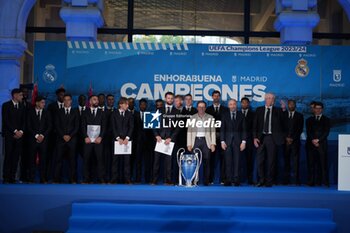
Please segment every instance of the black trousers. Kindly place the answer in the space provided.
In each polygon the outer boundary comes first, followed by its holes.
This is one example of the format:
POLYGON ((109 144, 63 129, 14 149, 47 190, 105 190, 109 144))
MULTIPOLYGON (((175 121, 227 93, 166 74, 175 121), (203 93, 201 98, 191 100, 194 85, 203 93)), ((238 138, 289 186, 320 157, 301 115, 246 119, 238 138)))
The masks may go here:
POLYGON ((248 138, 246 141, 246 147, 244 151, 240 152, 241 154, 241 158, 245 158, 246 164, 245 162, 246 172, 247 182, 249 183, 253 183, 254 171, 254 160, 253 153, 254 147, 253 140, 252 138, 248 138))
POLYGON ((28 170, 30 166, 30 159, 29 161, 30 155, 30 138, 27 136, 29 135, 24 135, 23 139, 22 148, 23 148, 22 151, 20 158, 20 180, 24 182, 30 181, 29 180, 29 174, 28 170))
POLYGON ((217 165, 218 163, 219 165, 219 170, 220 168, 219 175, 220 173, 219 181, 220 183, 225 181, 225 173, 226 175, 225 168, 225 164, 224 153, 221 147, 221 143, 220 139, 217 139, 216 142, 216 147, 214 152, 209 152, 211 153, 210 160, 210 183, 214 182, 215 180, 215 173, 217 165))
POLYGON ((205 138, 206 137, 196 137, 195 142, 193 148, 194 149, 198 148, 199 149, 202 151, 202 161, 203 167, 204 183, 209 183, 211 182, 210 178, 211 170, 211 159, 210 161, 211 156, 211 152, 207 145, 205 138))
POLYGON ((17 139, 13 138, 13 136, 7 135, 9 136, 5 136, 5 155, 3 169, 3 176, 4 182, 15 182, 16 175, 18 164, 22 150, 23 142, 23 138, 17 139))
POLYGON ((130 165, 130 155, 113 155, 112 164, 112 177, 111 182, 117 182, 121 180, 120 178, 122 177, 122 180, 126 182, 130 182, 131 177, 130 176, 130 170, 131 172, 130 165))
POLYGON ((315 147, 311 142, 309 142, 308 149, 309 149, 308 156, 308 180, 309 184, 313 184, 320 185, 322 184, 329 185, 328 169, 328 147, 327 142, 320 143, 319 147, 315 147))
POLYGON ((39 159, 39 166, 38 166, 40 177, 40 182, 47 182, 47 162, 48 144, 48 140, 44 138, 43 142, 39 143, 33 140, 31 142, 30 158, 29 179, 30 183, 35 181, 36 170, 37 166, 37 155, 39 159))
POLYGON ((105 169, 105 178, 107 181, 111 181, 112 179, 113 158, 114 156, 114 143, 113 136, 111 135, 109 135, 104 138, 103 147, 105 148, 103 149, 105 169))
POLYGON ((70 138, 72 139, 68 142, 63 141, 62 139, 58 139, 57 142, 57 152, 55 160, 54 179, 55 182, 61 182, 62 178, 62 167, 63 163, 64 155, 67 155, 69 163, 69 181, 72 182, 76 182, 76 158, 76 145, 77 143, 76 138, 70 138))
POLYGON ((133 165, 134 169, 131 171, 135 171, 135 182, 139 183, 142 181, 142 177, 144 177, 145 182, 147 183, 151 182, 152 178, 152 174, 153 156, 152 152, 154 147, 153 145, 153 141, 149 142, 150 141, 145 141, 144 138, 138 138, 136 142, 136 147, 135 160, 133 165))
POLYGON ((225 166, 225 182, 230 183, 235 182, 239 183, 240 181, 240 167, 241 169, 240 162, 240 145, 237 145, 233 142, 226 145, 228 146, 224 154, 225 166))
POLYGON ((272 135, 265 135, 262 140, 261 144, 257 149, 257 159, 258 169, 259 183, 265 183, 266 181, 266 184, 271 185, 274 183, 275 174, 276 170, 276 159, 277 147, 273 139, 272 135), (265 174, 265 162, 267 162, 266 176, 265 174))
POLYGON ((93 173, 92 169, 93 167, 97 167, 97 176, 98 182, 104 182, 105 172, 104 162, 103 153, 103 142, 99 143, 101 144, 89 143, 91 144, 85 144, 84 147, 84 157, 83 172, 84 182, 91 182, 94 178, 90 175, 93 173), (92 166, 92 165, 93 160, 97 162, 97 166, 92 166), (96 160, 93 159, 96 158, 96 160))
POLYGON ((285 144, 284 163, 284 182, 287 183, 291 182, 291 168, 293 167, 294 180, 295 184, 299 184, 300 182, 299 171, 300 151, 300 140, 296 140, 298 141, 293 141, 293 143, 289 145, 285 144))
POLYGON ((163 157, 164 176, 164 182, 169 183, 173 182, 172 181, 172 157, 175 156, 176 156, 175 149, 174 149, 171 156, 157 152, 154 152, 154 156, 153 173, 153 177, 152 182, 157 183, 158 181, 160 170, 161 157, 162 159, 163 157))

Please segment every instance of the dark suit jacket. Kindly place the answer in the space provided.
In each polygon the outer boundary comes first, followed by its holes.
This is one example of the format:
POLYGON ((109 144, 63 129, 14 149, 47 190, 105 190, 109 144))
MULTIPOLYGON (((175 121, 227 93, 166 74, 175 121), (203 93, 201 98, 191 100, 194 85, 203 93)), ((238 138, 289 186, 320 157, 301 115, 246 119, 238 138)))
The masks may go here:
POLYGON ((140 112, 136 111, 135 110, 134 117, 134 140, 139 140, 144 142, 145 137, 146 138, 151 138, 153 141, 154 135, 152 129, 144 129, 143 126, 143 121, 141 118, 140 112))
MULTIPOLYGON (((277 107, 273 107, 272 110, 271 126, 272 136, 274 141, 276 145, 281 145, 284 143, 285 137, 285 131, 283 121, 283 113, 281 109, 277 107)), ((257 138, 261 141, 263 138, 264 119, 265 113, 265 106, 261 106, 256 109, 253 127, 253 138, 257 138)))
POLYGON ((51 132, 52 126, 52 121, 51 116, 48 110, 43 108, 42 112, 41 119, 40 121, 39 118, 36 113, 36 109, 32 108, 29 112, 27 118, 27 127, 28 135, 29 133, 31 139, 35 140, 35 136, 36 134, 40 134, 44 135, 44 139, 47 139, 50 132, 51 132))
MULTIPOLYGON (((245 119, 245 124, 246 130, 247 140, 251 140, 253 137, 253 127, 255 115, 255 111, 254 113, 251 109, 249 109, 246 116, 244 117, 245 119)), ((242 112, 242 110, 239 111, 242 112)), ((243 116, 243 113, 242 114, 243 116)))
POLYGON ((76 136, 78 133, 80 127, 79 126, 79 118, 80 118, 79 114, 79 110, 71 108, 70 113, 68 116, 65 113, 65 109, 63 108, 58 111, 57 117, 56 115, 55 120, 55 126, 58 138, 62 139, 64 135, 68 135, 72 138, 76 136))
POLYGON ((186 115, 193 115, 197 113, 199 111, 194 107, 192 106, 190 111, 188 111, 185 107, 183 110, 183 114, 186 115))
POLYGON ((87 132, 87 126, 90 125, 100 125, 100 132, 99 137, 103 138, 105 136, 106 128, 106 120, 104 111, 100 110, 102 109, 97 109, 97 112, 95 117, 92 115, 91 110, 90 108, 86 108, 86 109, 83 113, 81 119, 81 131, 84 138, 88 137, 87 132))
MULTIPOLYGON (((222 115, 224 115, 224 113, 229 111, 227 107, 226 107, 221 104, 220 105, 219 112, 217 113, 216 114, 215 109, 213 105, 209 106, 206 110, 206 113, 213 116, 215 119, 216 120, 221 120, 222 115)), ((216 134, 217 139, 220 138, 220 128, 216 128, 216 130, 217 136, 216 134)))
POLYGON ((289 137, 293 139, 293 141, 299 141, 300 139, 300 135, 302 134, 303 130, 304 122, 304 118, 302 114, 298 112, 295 111, 292 119, 289 119, 289 113, 290 112, 286 111, 284 113, 284 118, 286 133, 286 137, 289 137))
POLYGON ((230 111, 226 112, 222 115, 221 119, 222 125, 221 123, 220 139, 221 143, 223 140, 227 145, 231 145, 232 141, 234 144, 239 146, 241 144, 242 140, 246 140, 247 139, 245 126, 245 120, 243 114, 239 111, 236 112, 236 120, 231 120, 231 114, 230 111))
MULTIPOLYGON (((176 141, 178 133, 179 133, 179 128, 177 127, 162 128, 162 123, 160 129, 156 129, 154 130, 154 134, 155 136, 159 136, 163 139, 171 138, 171 141, 174 142, 176 141)), ((160 118, 161 122, 163 121, 163 118, 167 120, 166 121, 167 123, 170 118, 173 121, 177 121, 176 116, 178 113, 179 115, 179 111, 173 106, 170 113, 166 113, 165 106, 159 111, 163 114, 162 115, 160 118)))
POLYGON ((2 132, 3 136, 9 137, 13 137, 15 129, 24 131, 25 133, 25 109, 23 105, 19 103, 19 108, 17 109, 16 110, 13 103, 11 99, 10 101, 3 103, 2 108, 2 132))
POLYGON ((318 122, 315 117, 315 116, 310 117, 306 120, 307 140, 309 142, 310 142, 314 139, 319 139, 319 142, 322 143, 327 142, 327 138, 329 134, 330 130, 330 119, 324 115, 323 114, 321 118, 318 122))
POLYGON ((112 120, 113 136, 115 140, 118 136, 119 137, 124 140, 127 136, 131 139, 128 140, 131 140, 133 136, 134 124, 134 119, 131 111, 125 111, 125 115, 124 117, 120 114, 119 110, 117 110, 113 112, 112 116, 112 120))

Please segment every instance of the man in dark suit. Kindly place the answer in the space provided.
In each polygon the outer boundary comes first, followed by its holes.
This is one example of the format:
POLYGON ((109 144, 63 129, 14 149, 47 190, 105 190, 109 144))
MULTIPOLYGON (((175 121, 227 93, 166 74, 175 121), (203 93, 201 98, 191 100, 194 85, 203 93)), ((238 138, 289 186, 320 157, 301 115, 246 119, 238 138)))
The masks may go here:
POLYGON ((15 183, 15 181, 18 163, 22 152, 23 141, 23 137, 25 129, 25 109, 21 102, 23 98, 23 94, 20 89, 16 88, 11 91, 12 98, 10 101, 3 103, 2 108, 2 134, 4 138, 5 146, 5 155, 3 169, 3 183, 15 183))
POLYGON ((134 115, 134 123, 135 121, 134 130, 135 134, 134 141, 137 145, 136 150, 136 159, 135 164, 136 168, 135 183, 141 183, 142 175, 142 171, 144 171, 144 178, 146 183, 150 183, 152 180, 153 153, 155 142, 153 132, 151 129, 144 129, 143 125, 144 113, 147 111, 148 103, 146 99, 141 99, 139 102, 139 106, 140 112, 134 115))
POLYGON ((70 172, 69 183, 76 184, 76 155, 77 137, 79 129, 79 114, 78 110, 71 107, 72 103, 72 96, 69 94, 65 94, 64 99, 64 108, 60 109, 57 116, 55 118, 55 125, 57 136, 57 141, 56 145, 57 147, 57 154, 55 164, 54 182, 59 183, 61 182, 62 174, 62 165, 65 152, 68 156, 70 172))
MULTIPOLYGON (((134 127, 134 120, 131 111, 128 111, 128 99, 122 96, 118 102, 118 106, 119 106, 118 110, 113 113, 112 118, 112 124, 114 141, 117 141, 117 143, 127 145, 131 141, 134 127)), ((131 184, 130 167, 130 155, 126 154, 127 155, 114 155, 113 159, 112 172, 112 179, 111 183, 116 183, 118 175, 118 161, 119 157, 123 156, 123 170, 124 180, 126 184, 131 184)))
POLYGON ((284 184, 287 185, 290 183, 291 169, 291 158, 292 160, 293 167, 294 169, 294 181, 296 185, 300 185, 299 169, 300 153, 300 137, 303 131, 304 122, 304 118, 302 114, 296 111, 296 104, 295 100, 288 100, 288 111, 284 111, 284 118, 286 133, 285 149, 284 158, 284 184))
POLYGON ((193 102, 192 95, 190 94, 186 94, 184 98, 185 104, 184 114, 191 115, 193 115, 197 113, 199 111, 194 107, 193 106, 193 102))
POLYGON ((83 174, 84 178, 83 182, 84 184, 93 182, 91 175, 92 162, 94 157, 96 158, 97 166, 97 183, 105 183, 105 171, 103 153, 103 145, 102 141, 105 135, 106 126, 105 113, 100 109, 98 109, 98 97, 95 95, 91 95, 89 98, 90 107, 86 109, 83 113, 81 121, 81 129, 84 139, 84 157, 83 174))
POLYGON ((270 93, 265 93, 265 106, 258 107, 256 111, 253 128, 254 144, 257 150, 258 177, 259 181, 256 186, 261 187, 265 185, 267 187, 272 187, 274 181, 276 165, 276 161, 277 147, 283 144, 285 138, 284 134, 283 119, 283 113, 281 109, 274 106, 275 98, 274 94, 270 93), (265 161, 267 161, 267 173, 265 176, 265 161))
MULTIPOLYGON (((30 157, 29 152, 30 147, 29 143, 29 139, 27 134, 23 134, 23 146, 22 153, 20 159, 20 180, 23 182, 28 182, 28 169, 30 164, 29 157, 30 157)), ((29 93, 28 84, 24 84, 19 86, 23 94, 23 98, 22 102, 25 110, 25 116, 29 115, 28 114, 28 112, 32 107, 32 105, 29 98, 29 93)))
MULTIPOLYGON (((176 153, 174 149, 171 156, 157 152, 154 152, 153 180, 151 184, 155 185, 158 181, 159 176, 160 164, 161 157, 165 158, 163 163, 165 170, 164 177, 164 181, 166 185, 173 185, 172 179, 172 158, 176 153)), ((172 142, 176 143, 178 132, 178 128, 171 126, 166 128, 161 125, 159 130, 155 128, 154 133, 157 143, 161 143, 164 139, 167 146, 171 141, 172 142)), ((161 118, 167 121, 176 121, 176 114, 178 114, 178 110, 173 106, 174 98, 174 94, 171 92, 167 92, 165 95, 165 105, 160 111, 162 114, 161 118)))
POLYGON ((323 103, 317 101, 314 106, 314 116, 309 117, 306 121, 307 141, 309 150, 308 155, 308 170, 309 178, 308 185, 312 186, 321 184, 321 181, 325 186, 329 187, 328 166, 328 137, 330 130, 330 119, 323 114, 323 103))
MULTIPOLYGON (((215 168, 216 168, 218 163, 219 163, 220 175, 220 183, 224 183, 225 179, 225 170, 224 159, 224 154, 221 148, 220 135, 220 128, 216 128, 216 148, 214 152, 212 152, 210 164, 211 165, 210 172, 211 172, 210 177, 210 182, 212 183, 214 182, 215 174, 215 168)), ((206 109, 206 113, 210 114, 211 115, 216 119, 214 120, 221 120, 222 115, 229 110, 228 109, 228 108, 224 106, 220 103, 221 99, 221 93, 217 90, 216 90, 212 92, 212 94, 213 104, 206 109)))
MULTIPOLYGON (((136 143, 132 143, 132 153, 130 156, 130 173, 132 178, 134 173, 136 169, 136 167, 137 147, 140 146, 136 143)), ((135 98, 130 97, 126 100, 128 100, 128 111, 132 114, 134 121, 134 126, 136 123, 136 118, 135 116, 139 115, 139 113, 135 108, 135 98)), ((134 139, 137 137, 135 127, 134 127, 132 135, 133 140, 134 139)), ((124 156, 121 156, 120 159, 123 160, 124 159, 124 156)), ((123 161, 122 161, 122 165, 123 163, 123 161)), ((139 183, 138 181, 137 183, 139 183)), ((122 168, 121 169, 122 171, 122 168)))
POLYGON ((35 101, 36 102, 36 106, 30 110, 27 119, 27 129, 30 139, 30 147, 31 145, 30 154, 30 168, 29 181, 34 183, 35 179, 37 160, 38 155, 39 161, 40 183, 47 183, 47 164, 48 144, 48 140, 49 134, 52 128, 52 121, 51 116, 49 111, 45 109, 45 100, 42 96, 38 96, 35 101))
POLYGON ((254 149, 253 138, 253 123, 255 115, 255 114, 250 108, 250 101, 247 97, 243 97, 241 100, 241 111, 243 115, 245 120, 246 138, 246 148, 241 153, 242 158, 245 158, 246 164, 247 183, 250 185, 254 184, 253 180, 254 166, 254 162, 253 153, 254 149))
POLYGON ((55 122, 55 118, 58 114, 59 110, 63 108, 64 107, 63 98, 65 94, 66 90, 65 89, 61 87, 61 88, 57 89, 55 93, 56 95, 56 101, 49 104, 47 108, 50 114, 52 122, 51 124, 53 128, 52 129, 48 138, 48 144, 47 163, 47 176, 49 180, 53 175, 53 171, 55 166, 53 160, 54 162, 57 153, 55 144, 57 139, 57 135, 55 127, 54 128, 55 122))
POLYGON ((112 177, 112 160, 114 156, 114 144, 112 124, 111 125, 112 120, 112 116, 115 110, 116 110, 114 106, 115 102, 115 98, 112 94, 108 94, 106 97, 107 103, 105 111, 106 125, 106 133, 104 141, 104 151, 106 175, 106 181, 111 181, 112 177))
POLYGON ((155 101, 155 105, 156 109, 157 109, 161 110, 164 106, 164 101, 162 99, 158 99, 155 101))
POLYGON ((239 111, 237 111, 237 103, 235 99, 230 99, 228 105, 229 111, 222 114, 221 123, 222 121, 220 134, 221 146, 224 151, 225 169, 225 179, 224 186, 231 186, 232 182, 233 182, 235 186, 240 186, 240 152, 244 150, 246 146, 246 141, 245 122, 243 114, 239 111), (233 162, 233 167, 231 166, 233 162))

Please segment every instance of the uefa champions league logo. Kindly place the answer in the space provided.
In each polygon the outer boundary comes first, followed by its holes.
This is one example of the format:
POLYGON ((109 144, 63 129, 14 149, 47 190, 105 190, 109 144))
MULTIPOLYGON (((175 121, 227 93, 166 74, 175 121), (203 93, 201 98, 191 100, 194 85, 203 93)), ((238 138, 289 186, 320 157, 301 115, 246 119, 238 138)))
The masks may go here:
POLYGON ((47 83, 52 83, 56 81, 57 79, 57 72, 55 70, 55 66, 51 64, 49 64, 45 66, 45 71, 43 73, 43 77, 42 75, 43 80, 47 83))

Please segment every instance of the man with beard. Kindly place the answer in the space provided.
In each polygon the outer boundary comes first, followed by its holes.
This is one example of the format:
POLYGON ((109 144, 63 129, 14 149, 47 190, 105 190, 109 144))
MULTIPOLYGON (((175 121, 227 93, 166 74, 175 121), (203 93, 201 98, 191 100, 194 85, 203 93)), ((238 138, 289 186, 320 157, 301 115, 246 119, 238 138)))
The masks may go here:
MULTIPOLYGON (((173 185, 172 178, 172 157, 174 157, 177 151, 173 150, 171 156, 157 152, 154 153, 153 177, 152 183, 153 185, 157 184, 159 176, 160 164, 161 158, 163 158, 165 171, 164 176, 163 182, 164 180, 165 185, 173 185)), ((164 139, 165 145, 169 145, 171 141, 172 142, 176 142, 177 137, 178 133, 178 128, 171 126, 166 128, 161 125, 160 129, 153 130, 157 143, 161 143, 164 139)), ((161 117, 167 121, 176 121, 176 115, 180 112, 173 106, 174 100, 174 94, 171 92, 167 92, 165 95, 165 106, 159 111, 163 114, 161 117)))
MULTIPOLYGON (((222 184, 225 180, 225 174, 224 155, 221 148, 220 135, 220 128, 216 128, 216 148, 214 152, 212 152, 210 160, 210 183, 213 183, 215 178, 215 170, 217 166, 218 163, 219 165, 220 184, 221 182, 222 184)), ((220 91, 216 90, 215 89, 212 93, 213 104, 206 109, 206 112, 214 117, 216 121, 221 119, 222 115, 229 110, 224 106, 221 103, 221 95, 220 91)))
POLYGON ((103 143, 102 141, 105 135, 106 126, 105 113, 100 109, 98 109, 99 103, 98 98, 95 94, 89 97, 90 107, 85 110, 82 115, 81 129, 84 139, 84 157, 83 174, 84 178, 83 183, 86 184, 92 182, 93 180, 91 176, 91 170, 93 158, 96 158, 97 164, 97 183, 105 183, 105 173, 103 153, 103 143))

